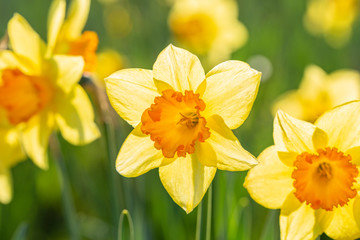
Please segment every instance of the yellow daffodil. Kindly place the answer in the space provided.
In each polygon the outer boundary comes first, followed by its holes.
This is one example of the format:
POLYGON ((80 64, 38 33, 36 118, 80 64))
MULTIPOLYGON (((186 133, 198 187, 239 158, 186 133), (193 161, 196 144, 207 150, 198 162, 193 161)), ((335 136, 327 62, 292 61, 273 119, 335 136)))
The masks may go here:
POLYGON ((72 0, 66 19, 64 20, 65 15, 66 1, 64 0, 54 0, 50 8, 48 19, 48 53, 78 56, 82 56, 85 62, 84 68, 84 72, 93 72, 96 66, 96 52, 98 44, 98 37, 95 31, 88 31, 82 32, 87 20, 90 8, 90 0, 72 0))
POLYGON ((231 130, 240 126, 246 120, 256 96, 261 74, 243 62, 237 61, 228 61, 218 65, 206 75, 199 60, 196 56, 185 50, 170 45, 159 54, 152 71, 143 69, 126 69, 118 71, 105 79, 108 96, 112 105, 119 115, 135 128, 127 138, 121 148, 116 161, 116 169, 122 175, 128 177, 135 177, 155 168, 159 168, 159 174, 163 185, 175 202, 188 213, 199 204, 215 175, 217 169, 233 171, 246 170, 258 163, 251 154, 244 150, 231 130))
POLYGON ((281 110, 276 114, 274 125, 274 139, 275 145, 264 150, 258 158, 259 164, 249 171, 244 184, 253 199, 265 207, 273 209, 281 208, 280 221, 281 239, 297 240, 314 239, 324 232, 330 237, 336 239, 355 239, 360 237, 360 140, 360 101, 353 101, 337 107, 321 115, 314 124, 293 118, 281 110))
POLYGON ((318 66, 313 65, 306 68, 301 84, 298 90, 294 90, 286 93, 278 98, 273 107, 275 113, 277 109, 281 109, 288 113, 294 117, 307 121, 313 122, 324 112, 336 106, 352 100, 360 100, 360 75, 357 71, 351 70, 338 70, 328 75, 318 66))
POLYGON ((9 43, 12 50, 6 50, 0 51, 0 110, 6 114, 6 125, 10 125, 20 133, 19 141, 27 155, 41 168, 48 168, 46 151, 50 134, 55 128, 59 129, 63 137, 70 143, 77 145, 88 143, 99 137, 99 131, 94 122, 94 115, 91 104, 85 92, 78 83, 81 76, 84 64, 82 57, 58 55, 46 57, 47 47, 39 36, 22 16, 15 14, 8 24, 9 43))
POLYGON ((305 25, 309 31, 315 35, 323 35, 328 43, 334 47, 339 47, 345 44, 349 39, 351 35, 352 29, 352 25, 358 15, 359 9, 359 0, 309 0, 309 1, 305 17, 304 19, 305 25))
POLYGON ((236 2, 232 0, 183 0, 181 1, 176 1, 169 15, 168 24, 177 42, 195 53, 205 57, 209 65, 214 65, 229 58, 231 53, 246 43, 248 36, 247 30, 243 24, 237 20, 238 11, 236 2))
POLYGON ((112 73, 118 70, 123 69, 125 64, 125 60, 123 56, 121 55, 116 51, 112 49, 107 49, 98 53, 97 56, 98 64, 96 65, 94 77, 94 81, 96 85, 103 89, 105 88, 105 84, 104 79, 112 73))

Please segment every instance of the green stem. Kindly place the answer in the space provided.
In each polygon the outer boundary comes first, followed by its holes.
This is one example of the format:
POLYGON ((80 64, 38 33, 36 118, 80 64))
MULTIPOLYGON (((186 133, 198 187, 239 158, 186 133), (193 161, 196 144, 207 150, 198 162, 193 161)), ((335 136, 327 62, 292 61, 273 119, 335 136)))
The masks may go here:
POLYGON ((115 114, 111 107, 107 97, 106 92, 102 89, 97 88, 93 82, 87 81, 84 86, 87 91, 92 97, 94 101, 96 108, 99 113, 101 122, 103 126, 103 130, 105 137, 105 142, 107 153, 107 162, 108 178, 110 193, 111 214, 113 225, 113 238, 117 239, 118 232, 116 228, 119 218, 118 220, 121 205, 121 208, 125 208, 124 194, 121 194, 119 200, 119 193, 123 189, 121 184, 116 181, 117 174, 115 168, 115 162, 117 154, 116 133, 116 125, 113 119, 114 119, 115 114))
MULTIPOLYGON (((112 209, 112 219, 115 227, 118 223, 119 204, 118 191, 116 182, 116 178, 115 163, 116 155, 114 147, 115 139, 114 130, 115 132, 114 126, 110 123, 104 123, 104 131, 106 139, 106 144, 108 155, 108 164, 109 178, 110 190, 111 198, 110 198, 112 209)), ((114 232, 115 237, 114 239, 118 238, 116 237, 117 233, 116 228, 114 232)), ((121 206, 125 206, 123 202, 120 202, 121 206)))
POLYGON ((57 168, 59 175, 59 179, 61 184, 62 194, 62 201, 65 214, 66 221, 70 235, 72 240, 76 240, 80 239, 80 230, 73 201, 70 186, 70 182, 69 182, 67 170, 65 165, 63 157, 58 140, 56 136, 52 136, 50 143, 50 148, 56 163, 57 168))
POLYGON ((211 238, 211 231, 212 211, 212 185, 210 185, 208 192, 207 210, 207 216, 206 233, 206 240, 210 240, 211 238))
POLYGON ((202 227, 201 229, 202 217, 202 203, 201 201, 197 208, 197 218, 196 231, 196 235, 195 239, 198 240, 202 239, 201 238, 201 231, 202 227))

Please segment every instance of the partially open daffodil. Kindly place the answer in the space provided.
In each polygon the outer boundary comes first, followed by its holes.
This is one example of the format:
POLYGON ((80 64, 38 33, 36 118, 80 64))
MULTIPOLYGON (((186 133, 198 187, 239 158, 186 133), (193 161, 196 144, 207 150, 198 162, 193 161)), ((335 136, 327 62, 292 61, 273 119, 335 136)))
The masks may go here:
POLYGON ((86 93, 78 83, 82 74, 84 63, 82 57, 55 55, 46 56, 49 46, 46 46, 39 36, 22 16, 15 14, 8 24, 9 41, 11 49, 0 51, 0 110, 6 114, 6 123, 1 123, 16 128, 19 133, 19 141, 27 155, 41 168, 47 168, 48 164, 46 154, 50 133, 58 128, 65 139, 69 142, 76 145, 88 143, 99 137, 99 132, 94 120, 94 115, 91 104, 86 93))
POLYGON ((305 69, 304 77, 298 90, 289 91, 278 98, 274 104, 273 109, 274 113, 279 109, 283 110, 294 117, 307 121, 313 122, 322 114, 326 111, 336 106, 352 100, 360 100, 360 73, 354 70, 345 70, 345 69, 336 71, 330 74, 326 74, 319 66, 311 65, 305 69))
POLYGON ((293 118, 281 110, 277 112, 274 123, 274 139, 275 145, 264 150, 258 158, 259 164, 249 171, 244 184, 253 199, 267 208, 276 209, 281 208, 280 221, 281 239, 298 240, 315 239, 324 232, 330 237, 336 239, 355 239, 360 237, 360 140, 360 101, 355 101, 337 107, 325 113, 313 124, 293 118))
POLYGON ((244 150, 231 130, 240 126, 247 117, 257 94, 261 73, 249 67, 246 63, 238 61, 228 61, 218 65, 206 75, 199 60, 196 56, 185 50, 170 45, 159 54, 152 71, 143 69, 126 69, 118 71, 105 79, 108 96, 112 105, 119 115, 135 128, 127 138, 121 148, 116 161, 116 170, 125 177, 133 177, 143 174, 152 169, 159 167, 160 178, 165 188, 176 203, 187 212, 191 212, 200 202, 213 179, 217 169, 233 171, 246 170, 258 163, 251 154, 244 150))
POLYGON ((246 27, 237 19, 238 15, 238 10, 236 2, 232 0, 180 0, 175 2, 168 19, 169 26, 177 42, 188 49, 199 55, 204 56, 208 64, 212 66, 229 58, 231 53, 245 44, 248 37, 248 33, 246 27))
POLYGON ((306 14, 304 20, 306 28, 314 35, 323 35, 329 44, 334 47, 340 47, 347 43, 351 35, 352 29, 352 25, 356 19, 359 13, 359 0, 309 0, 307 9, 306 14))
POLYGON ((87 20, 90 8, 90 0, 72 0, 66 19, 65 20, 66 0, 54 0, 50 8, 48 19, 48 53, 78 56, 82 56, 84 60, 84 72, 94 72, 96 65, 96 52, 99 40, 95 31, 86 31, 82 32, 87 20))

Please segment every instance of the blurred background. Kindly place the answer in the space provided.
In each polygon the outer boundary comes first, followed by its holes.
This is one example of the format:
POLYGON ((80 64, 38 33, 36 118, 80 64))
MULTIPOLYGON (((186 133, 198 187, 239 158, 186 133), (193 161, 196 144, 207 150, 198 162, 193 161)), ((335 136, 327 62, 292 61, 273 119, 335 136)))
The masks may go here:
MULTIPOLYGON (((38 168, 30 161, 23 161, 12 169, 14 192, 12 203, 0 206, 0 239, 70 239, 62 199, 61 184, 70 186, 81 239, 114 239, 118 230, 119 215, 123 209, 127 209, 131 215, 136 239, 195 239, 198 211, 202 208, 202 227, 199 232, 203 239, 205 228, 204 224, 207 213, 207 194, 203 200, 203 204, 188 215, 172 201, 160 182, 157 168, 139 177, 131 179, 125 178, 115 172, 115 159, 122 143, 132 128, 116 114, 112 117, 116 129, 107 138, 104 126, 101 138, 85 147, 73 146, 59 137, 64 162, 69 178, 64 180, 60 176, 51 153, 49 170, 45 171, 38 168), (112 139, 108 147, 107 139, 112 139)), ((244 148, 256 156, 267 147, 273 144, 272 133, 273 116, 272 105, 278 96, 292 89, 298 88, 306 67, 311 64, 316 64, 329 73, 342 68, 360 70, 360 22, 357 17, 352 24, 352 34, 345 44, 330 44, 324 37, 311 35, 303 24, 308 2, 302 1, 272 0, 238 0, 238 20, 242 22, 248 32, 248 38, 243 46, 233 51, 231 59, 246 61, 254 68, 263 72, 263 77, 254 106, 248 118, 242 126, 234 131, 244 148)), ((89 17, 85 29, 96 31, 99 37, 98 53, 112 49, 118 64, 114 68, 124 68, 133 67, 151 69, 158 54, 170 43, 177 45, 168 24, 168 17, 174 1, 158 0, 92 0, 89 17)), ((212 239, 259 239, 264 240, 279 239, 278 211, 265 209, 251 199, 243 185, 246 172, 232 172, 218 171, 212 184, 212 239)), ((0 35, 5 35, 8 20, 17 12, 24 16, 39 34, 46 40, 46 24, 50 0, 0 0, 0 35)), ((124 224, 124 238, 128 237, 129 225, 125 217, 124 224)), ((208 62, 205 67, 206 72, 216 65, 208 62)), ((99 66, 107 60, 99 60, 99 66)), ((98 116, 98 124, 101 128, 101 120, 98 116)), ((320 239, 328 239, 325 235, 320 239)))

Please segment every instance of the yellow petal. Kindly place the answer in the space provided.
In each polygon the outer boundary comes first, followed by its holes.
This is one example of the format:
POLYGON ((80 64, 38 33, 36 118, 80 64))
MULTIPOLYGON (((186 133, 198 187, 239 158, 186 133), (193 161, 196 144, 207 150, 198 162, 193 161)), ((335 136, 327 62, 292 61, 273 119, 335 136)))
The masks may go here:
POLYGON ((275 146, 271 146, 263 151, 258 158, 259 164, 253 168, 249 170, 245 180, 244 185, 253 199, 259 203, 267 208, 276 209, 281 207, 289 194, 291 194, 294 189, 293 185, 293 180, 291 177, 292 171, 293 169, 289 167, 284 164, 279 160, 275 146))
POLYGON ((153 142, 148 135, 143 134, 140 129, 140 124, 131 132, 123 144, 117 157, 116 162, 116 170, 122 175, 126 177, 135 177, 143 174, 147 172, 152 169, 156 168, 162 165, 167 164, 173 160, 164 158, 161 151, 156 149, 153 142))
POLYGON ((280 225, 281 239, 286 240, 307 240, 314 239, 318 236, 323 232, 323 227, 329 220, 328 214, 324 210, 316 211, 309 206, 304 203, 301 204, 295 196, 294 194, 290 194, 281 209, 280 218, 280 225))
POLYGON ((186 90, 193 90, 195 91, 200 84, 205 78, 205 74, 199 59, 191 53, 183 49, 174 46, 170 44, 170 45, 161 52, 158 57, 153 67, 153 75, 156 80, 165 82, 171 86, 176 91, 183 92, 186 90))
POLYGON ((258 164, 257 160, 248 152, 243 148, 238 140, 231 130, 227 126, 224 121, 221 117, 217 115, 213 115, 212 117, 207 119, 207 126, 210 128, 211 134, 209 139, 206 139, 206 142, 210 144, 214 150, 217 160, 217 168, 222 170, 233 171, 241 171, 246 170, 258 164))
POLYGON ((159 167, 159 173, 161 181, 167 191, 175 202, 181 207, 188 213, 189 213, 199 204, 207 190, 213 179, 215 175, 216 171, 216 167, 207 167, 202 165, 196 158, 195 154, 189 155, 189 154, 184 158, 178 158, 171 163, 165 166, 159 167))
POLYGON ((354 199, 350 200, 347 205, 333 209, 334 215, 332 220, 329 226, 325 229, 325 233, 330 237, 334 239, 346 239, 350 240, 352 239, 356 239, 360 237, 360 229, 359 220, 358 223, 355 219, 355 213, 359 214, 360 212, 358 204, 356 209, 354 209, 354 202, 359 200, 359 196, 354 199))
MULTIPOLYGON (((27 74, 32 75, 33 71, 33 63, 27 59, 21 56, 17 55, 12 51, 8 50, 4 50, 0 51, 0 69, 11 68, 9 69, 14 69, 16 68, 27 74)), ((1 86, 2 79, 1 77, 0 80, 0 84, 1 86)))
POLYGON ((273 103, 272 111, 274 115, 276 114, 277 110, 279 110, 280 109, 294 117, 300 119, 304 119, 308 118, 303 108, 303 105, 301 101, 300 94, 296 91, 290 91, 286 93, 277 98, 274 104, 273 103))
POLYGON ((62 33, 65 37, 67 39, 73 39, 79 37, 86 23, 88 16, 90 8, 90 0, 72 0, 69 9, 66 21, 64 23, 62 33))
POLYGON ((0 203, 7 204, 11 201, 12 197, 12 180, 10 171, 7 169, 0 169, 0 203))
POLYGON ((53 116, 49 113, 48 113, 43 110, 41 113, 35 116, 28 121, 25 128, 22 130, 21 141, 25 151, 27 154, 37 166, 43 169, 48 169, 48 162, 47 149, 50 135, 52 131, 54 123, 53 116))
POLYGON ((0 128, 0 147, 1 151, 0 164, 0 169, 3 168, 9 168, 13 166, 17 163, 26 158, 25 154, 21 148, 19 140, 19 135, 15 128, 0 128))
POLYGON ((228 61, 218 65, 209 72, 206 76, 206 89, 202 98, 206 104, 206 108, 203 114, 209 117, 212 115, 217 114, 223 118, 227 126, 228 126, 232 129, 239 127, 245 120, 249 114, 258 91, 258 87, 260 82, 261 73, 253 69, 246 63, 238 61, 228 61))
POLYGON ((315 65, 310 65, 305 69, 304 76, 302 80, 299 88, 299 92, 305 100, 306 99, 316 99, 319 93, 324 87, 326 85, 325 82, 327 74, 319 67, 315 65))
POLYGON ((275 117, 274 124, 274 140, 278 151, 286 152, 290 152, 301 153, 306 151, 309 152, 315 152, 316 149, 314 147, 312 138, 316 128, 313 124, 300 120, 294 118, 279 109, 275 117))
POLYGON ((85 91, 78 84, 75 88, 71 94, 67 96, 56 100, 57 110, 55 117, 56 122, 62 135, 66 140, 72 144, 77 145, 82 145, 87 144, 93 141, 99 137, 100 133, 94 121, 94 114, 91 103, 85 91))
POLYGON ((196 155, 195 157, 199 160, 202 165, 210 167, 217 167, 217 156, 215 151, 212 146, 208 141, 208 138, 205 142, 201 143, 197 141, 195 147, 196 150, 194 154, 196 155))
POLYGON ((35 72, 40 73, 42 60, 44 56, 46 47, 45 48, 45 43, 41 40, 40 36, 34 31, 26 20, 22 16, 18 14, 14 14, 8 25, 8 31, 10 43, 12 48, 15 53, 26 58, 34 64, 35 72))
POLYGON ((344 152, 353 147, 360 146, 360 101, 355 101, 337 107, 327 112, 320 117, 315 123, 315 125, 326 132, 329 138, 328 146, 332 146, 337 147, 339 150, 344 152))
POLYGON ((152 71, 143 69, 125 69, 114 73, 105 79, 107 94, 113 107, 121 117, 134 127, 135 127, 140 123, 143 112, 153 104, 155 97, 160 95, 158 92, 153 80, 152 71))
POLYGON ((75 86, 80 80, 83 72, 84 62, 83 58, 78 56, 73 56, 57 55, 53 57, 53 59, 56 65, 55 67, 56 69, 56 85, 60 88, 66 93, 69 93, 75 86))
POLYGON ((47 27, 47 40, 48 42, 46 55, 49 57, 52 53, 55 46, 56 42, 58 36, 64 20, 65 14, 66 3, 65 0, 53 0, 52 4, 51 4, 48 16, 47 27))
POLYGON ((358 166, 360 166, 360 146, 356 146, 358 147, 355 147, 348 149, 345 153, 350 155, 351 157, 351 159, 352 163, 358 166))
POLYGON ((335 106, 351 101, 360 99, 360 76, 359 72, 350 70, 339 70, 329 75, 329 80, 327 86, 332 103, 333 106, 335 106))

